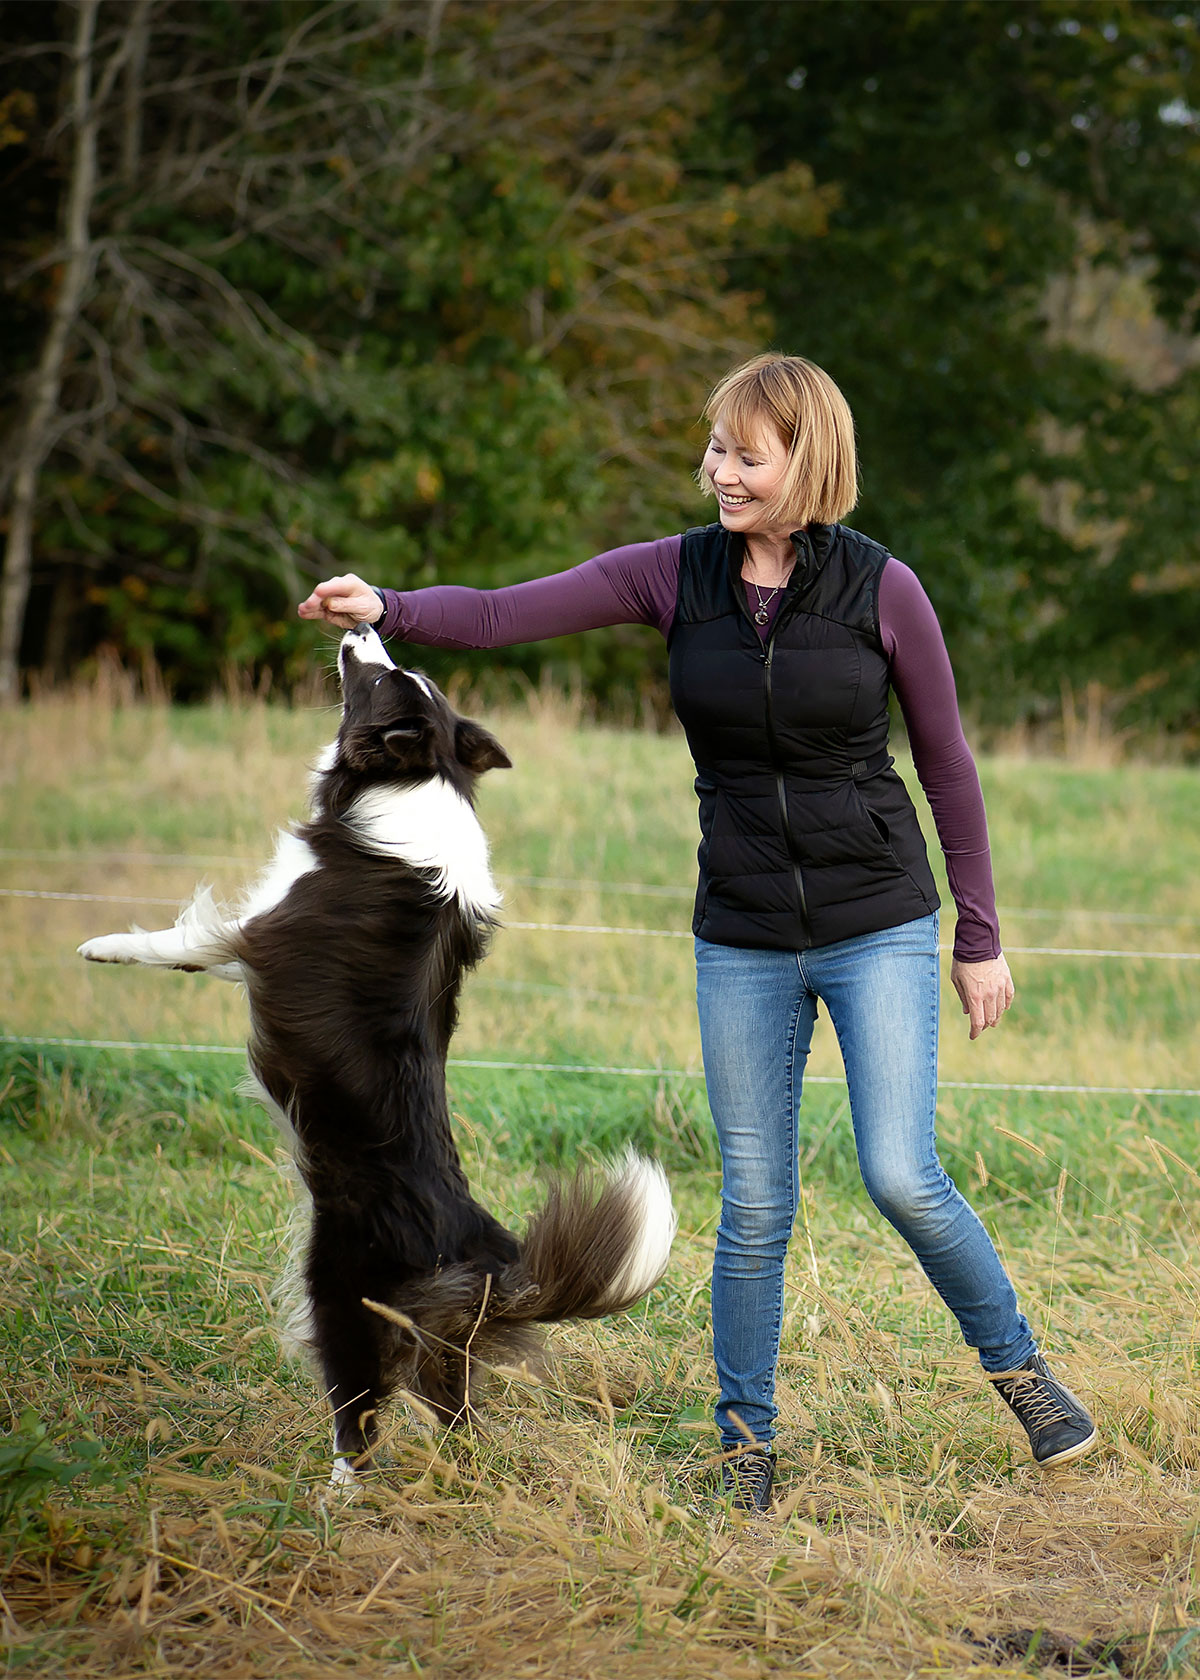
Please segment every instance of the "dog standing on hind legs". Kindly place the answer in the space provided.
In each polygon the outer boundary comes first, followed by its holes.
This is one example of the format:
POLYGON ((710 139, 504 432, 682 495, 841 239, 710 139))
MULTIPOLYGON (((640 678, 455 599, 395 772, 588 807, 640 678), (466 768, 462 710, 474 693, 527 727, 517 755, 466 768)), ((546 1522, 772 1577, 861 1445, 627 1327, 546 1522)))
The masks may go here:
POLYGON ((540 1357, 539 1324, 618 1313, 634 1305, 664 1273, 676 1221, 662 1168, 632 1153, 598 1174, 585 1169, 553 1186, 520 1240, 471 1197, 452 1136, 444 1071, 464 974, 485 954, 499 903, 472 797, 478 775, 511 762, 491 733, 457 714, 428 678, 396 668, 373 630, 362 624, 345 635, 338 655, 344 708, 339 732, 314 771, 310 820, 280 835, 274 859, 237 908, 225 911, 201 888, 170 929, 101 936, 79 947, 87 960, 205 971, 245 983, 250 1009, 249 1061, 253 1074, 285 1130, 312 1204, 303 1268, 306 1301, 299 1336, 315 1356, 334 1415, 334 1482, 346 1481, 369 1462, 380 1407, 397 1387, 416 1395, 447 1425, 463 1419, 475 1370, 540 1357))

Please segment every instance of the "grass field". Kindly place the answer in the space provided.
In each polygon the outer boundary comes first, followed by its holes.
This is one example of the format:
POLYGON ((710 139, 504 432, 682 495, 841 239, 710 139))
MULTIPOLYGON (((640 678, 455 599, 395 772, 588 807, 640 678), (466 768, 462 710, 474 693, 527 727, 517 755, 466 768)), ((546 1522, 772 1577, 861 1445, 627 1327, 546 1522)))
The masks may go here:
MULTIPOLYGON (((981 1675, 1006 1670, 1186 1675, 1200 1667, 1197 1097, 1131 1095, 1128 1087, 1200 1088, 1193 963, 1144 954, 1200 949, 1199 774, 1189 769, 994 760, 983 763, 1006 945, 1130 952, 1113 958, 1012 954, 1018 1004, 1002 1028, 970 1046, 956 1004, 943 1021, 941 1132, 946 1162, 994 1232, 1037 1332, 1096 1411, 1107 1447, 1076 1470, 1039 1474, 905 1248, 871 1210, 858 1184, 835 1049, 822 1019, 803 1113, 804 1218, 790 1263, 781 1375, 781 1505, 769 1523, 742 1523, 712 1505, 707 1286, 719 1182, 700 1081, 687 939, 516 928, 522 922, 687 931, 695 836, 689 765, 680 739, 587 727, 560 702, 489 716, 517 767, 486 779, 481 801, 510 922, 468 993, 456 1058, 665 1070, 636 1076, 453 1068, 461 1145, 478 1194, 517 1223, 536 1199, 539 1169, 637 1140, 666 1162, 682 1217, 668 1279, 627 1319, 558 1332, 555 1381, 501 1389, 472 1428, 448 1438, 394 1414, 389 1468, 348 1505, 322 1499, 328 1449, 324 1404, 305 1369, 282 1361, 270 1330, 270 1295, 290 1206, 271 1124, 238 1090, 238 1056, 0 1043, 0 1320, 11 1434, 0 1444, 0 1624, 13 1674, 564 1676, 981 1675), (1121 1087, 1111 1094, 1019 1090, 1030 1085, 1121 1087)), ((0 1031, 12 1037, 238 1046, 245 1018, 234 989, 199 977, 87 968, 72 955, 81 938, 129 924, 164 925, 173 905, 201 876, 232 892, 267 852, 273 827, 302 810, 305 763, 332 732, 332 715, 232 704, 184 711, 128 703, 101 689, 7 715, 0 750, 0 888, 12 892, 106 895, 119 902, 1 895, 0 1031)))

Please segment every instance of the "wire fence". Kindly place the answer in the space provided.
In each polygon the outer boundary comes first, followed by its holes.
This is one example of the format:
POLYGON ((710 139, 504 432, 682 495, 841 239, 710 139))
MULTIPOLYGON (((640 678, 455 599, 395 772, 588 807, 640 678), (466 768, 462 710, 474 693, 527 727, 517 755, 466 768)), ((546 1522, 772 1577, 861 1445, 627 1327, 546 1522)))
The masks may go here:
MULTIPOLYGON (((1063 957, 1098 960, 1144 960, 1186 962, 1200 961, 1200 951, 1011 945, 1003 947, 1008 955, 1063 957)), ((690 930, 639 927, 635 926, 506 920, 501 925, 508 930, 546 932, 559 934, 690 940, 693 936, 690 930)), ((0 898, 141 905, 178 908, 180 899, 136 894, 101 894, 21 888, 0 888, 0 898)), ((939 948, 944 953, 952 950, 952 946, 944 944, 939 948)))
MULTIPOLYGON (((0 861, 16 861, 85 864, 129 864, 138 866, 210 868, 241 867, 253 870, 266 862, 262 854, 221 855, 185 853, 175 854, 0 848, 0 861)), ((498 873, 495 878, 500 884, 527 886, 538 890, 592 892, 607 894, 655 897, 691 902, 695 894, 691 886, 605 880, 596 878, 570 878, 498 873)), ((999 905, 1000 916, 1047 920, 1078 919, 1139 925, 1200 926, 1200 913, 1162 913, 1118 910, 1093 906, 1029 907, 999 905)), ((176 902, 166 899, 139 902, 176 902)))
MULTIPOLYGON (((447 1067, 471 1070, 517 1071, 569 1075, 613 1076, 667 1080, 702 1080, 703 1070, 670 1068, 489 1059, 448 1058, 447 1067)), ((938 1080, 938 1088, 957 1091, 1129 1096, 1167 1098, 1200 1098, 1200 1088, 938 1080)), ((209 1045, 181 1043, 0 1034, 0 1044, 24 1048, 70 1048, 133 1052, 235 1056, 245 1055, 245 1046, 209 1045)), ((804 1084, 846 1087, 844 1076, 805 1074, 804 1084)))
MULTIPOLYGON (((56 851, 0 847, 0 860, 40 863, 84 863, 179 868, 258 867, 262 858, 239 855, 56 851)), ((683 1080, 700 1079, 704 1075, 694 1069, 513 1060, 452 1058, 447 1065, 460 1069, 683 1080)), ((1017 1082, 939 1080, 939 1089, 963 1091, 1200 1099, 1200 1088, 1017 1082)), ((0 1034, 0 1044, 34 1049, 56 1047, 112 1051, 233 1056, 244 1056, 244 1047, 238 1046, 36 1035, 0 1034)), ((505 884, 555 891, 591 892, 683 900, 691 900, 691 889, 645 883, 522 875, 498 876, 505 884)), ((1077 960, 1163 961, 1185 963, 1200 961, 1200 951, 1098 947, 1005 945, 1009 955, 1077 960)), ((691 930, 614 924, 509 920, 502 925, 509 931, 551 933, 556 935, 691 940, 691 930)), ((179 908, 180 896, 62 891, 45 888, 3 887, 0 898, 9 899, 179 908)), ((1009 907, 1001 912, 1006 916, 1048 920, 1072 917, 1149 926, 1196 925, 1200 916, 1166 916, 1075 907, 1065 909, 1009 907)), ((543 985, 532 988, 551 994, 641 1005, 646 999, 570 986, 543 985)), ((807 1074, 805 1083, 836 1086, 846 1082, 838 1076, 807 1074)), ((50 965, 73 965, 75 957, 42 959, 50 965)), ((506 982, 517 990, 521 982, 506 982)))

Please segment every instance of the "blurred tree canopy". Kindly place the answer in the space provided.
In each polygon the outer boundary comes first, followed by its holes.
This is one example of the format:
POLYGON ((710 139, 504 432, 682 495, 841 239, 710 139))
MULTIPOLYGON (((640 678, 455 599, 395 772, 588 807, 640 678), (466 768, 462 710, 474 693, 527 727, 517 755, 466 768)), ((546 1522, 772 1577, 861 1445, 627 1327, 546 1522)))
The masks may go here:
MULTIPOLYGON (((484 586, 573 562, 598 537, 677 524, 690 456, 686 434, 711 371, 751 345, 763 329, 750 299, 725 281, 726 255, 821 231, 827 202, 798 163, 746 186, 686 165, 684 152, 721 90, 708 28, 680 45, 669 6, 350 0, 329 7, 304 0, 75 0, 58 8, 5 4, 6 33, 28 38, 9 58, 9 171, 3 188, 12 302, 5 331, 8 366, 27 364, 49 340, 73 269, 81 270, 52 411, 30 425, 31 398, 13 420, 26 439, 41 424, 33 611, 24 613, 26 660, 59 667, 102 637, 124 656, 152 653, 178 690, 204 689, 226 661, 294 676, 312 661, 312 635, 293 614, 311 579, 344 569, 409 586, 447 578, 484 586), (87 180, 86 228, 63 231, 82 176, 87 180), (84 90, 63 67, 90 67, 84 90), (62 40, 41 38, 57 15, 62 40)), ((571 649, 601 686, 642 675, 645 643, 638 637, 571 649)))
MULTIPOLYGON (((1057 705, 1061 684, 1103 681, 1128 721, 1165 724, 1200 741, 1196 307, 1200 304, 1200 2, 1033 0, 653 0, 637 8, 609 0, 60 0, 0 0, 0 236, 7 282, 0 328, 7 401, 0 497, 6 548, 0 606, 0 692, 15 692, 17 663, 58 676, 106 647, 125 659, 154 658, 178 694, 204 693, 228 667, 289 686, 313 665, 313 635, 293 614, 313 578, 347 569, 395 585, 509 582, 708 517, 690 481, 705 390, 733 361, 769 342, 820 360, 846 389, 859 422, 865 474, 857 522, 918 568, 944 620, 965 698, 993 722, 1057 705)), ((662 661, 636 628, 511 653, 520 669, 576 670, 602 698, 653 685, 662 661)))
POLYGON ((1200 372, 1195 339, 1200 290, 1200 6, 1141 0, 957 0, 957 4, 811 0, 802 6, 749 1, 716 7, 727 54, 736 52, 748 71, 729 102, 736 144, 749 148, 752 170, 772 171, 801 156, 838 197, 823 238, 794 241, 780 260, 752 263, 779 340, 834 370, 854 409, 863 453, 864 496, 854 518, 919 570, 946 628, 962 691, 991 719, 1036 709, 1064 683, 1099 681, 1115 692, 1127 719, 1200 732, 1200 476, 1196 475, 1200 372))

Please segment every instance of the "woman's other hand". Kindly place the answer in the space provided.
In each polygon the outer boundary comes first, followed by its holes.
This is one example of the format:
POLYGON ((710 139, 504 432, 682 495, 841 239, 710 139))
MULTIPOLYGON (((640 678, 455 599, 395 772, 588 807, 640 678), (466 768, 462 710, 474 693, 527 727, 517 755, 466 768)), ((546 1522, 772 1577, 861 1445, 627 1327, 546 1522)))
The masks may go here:
POLYGON ((304 619, 321 620, 343 628, 351 628, 361 622, 377 623, 382 617, 384 610, 379 596, 374 589, 354 574, 349 574, 318 583, 308 598, 299 605, 299 616, 304 619))
POLYGON ((970 1016, 970 1040, 974 1040, 987 1028, 995 1025, 1014 1000, 1014 986, 1006 959, 1001 955, 989 961, 970 963, 952 960, 951 979, 962 1004, 963 1013, 970 1016))

